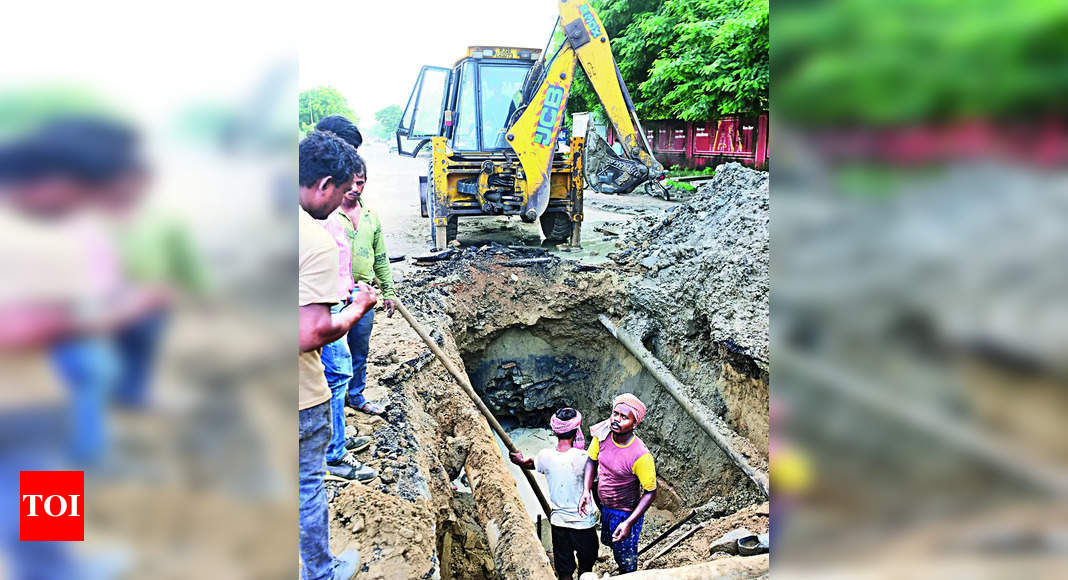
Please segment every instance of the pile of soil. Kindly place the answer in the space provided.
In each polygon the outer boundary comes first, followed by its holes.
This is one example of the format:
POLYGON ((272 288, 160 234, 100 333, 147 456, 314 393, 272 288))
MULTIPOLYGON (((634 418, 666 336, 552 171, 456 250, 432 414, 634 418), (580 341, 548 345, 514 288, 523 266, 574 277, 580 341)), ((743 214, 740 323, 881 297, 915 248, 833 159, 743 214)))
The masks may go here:
POLYGON ((625 283, 627 314, 619 326, 635 336, 685 384, 684 394, 692 401, 697 412, 714 424, 721 420, 749 442, 738 447, 761 470, 766 463, 768 442, 769 364, 769 201, 768 174, 731 163, 719 166, 713 180, 700 188, 690 199, 657 217, 638 217, 622 235, 618 252, 608 255, 630 276, 625 283))
POLYGON ((630 301, 641 317, 657 316, 669 338, 683 341, 700 333, 732 352, 742 354, 765 366, 769 359, 769 201, 768 174, 730 163, 719 167, 712 182, 699 188, 686 202, 655 218, 641 217, 624 233, 622 250, 612 255, 621 265, 640 269, 642 275, 631 280, 628 289, 630 301))

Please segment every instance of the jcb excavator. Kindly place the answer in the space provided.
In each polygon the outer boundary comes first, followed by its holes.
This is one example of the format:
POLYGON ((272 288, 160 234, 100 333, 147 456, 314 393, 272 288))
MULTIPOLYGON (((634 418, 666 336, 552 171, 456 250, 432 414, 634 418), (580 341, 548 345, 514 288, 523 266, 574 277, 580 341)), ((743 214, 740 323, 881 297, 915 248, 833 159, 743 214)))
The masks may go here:
POLYGON ((611 51, 610 43, 599 17, 586 0, 558 0, 559 18, 546 49, 473 46, 452 68, 422 66, 396 132, 398 153, 414 157, 429 143, 432 153, 427 176, 420 176, 421 215, 431 218, 431 239, 436 251, 456 238, 458 216, 517 215, 528 224, 539 218, 545 239, 579 246, 583 211, 583 177, 593 190, 605 193, 629 193, 642 184, 656 187, 666 174, 653 155, 611 51), (557 142, 578 61, 582 66, 622 144, 624 157, 618 156, 594 130, 570 139, 567 152, 558 151, 557 142))

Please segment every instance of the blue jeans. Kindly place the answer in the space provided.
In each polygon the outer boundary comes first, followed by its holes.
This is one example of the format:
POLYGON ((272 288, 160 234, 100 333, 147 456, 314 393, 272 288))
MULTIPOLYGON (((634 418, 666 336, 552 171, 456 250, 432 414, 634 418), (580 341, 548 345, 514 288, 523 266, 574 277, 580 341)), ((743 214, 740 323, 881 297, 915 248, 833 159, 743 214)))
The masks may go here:
POLYGON ((299 411, 299 541, 303 580, 320 580, 333 575, 334 559, 329 548, 329 522, 327 500, 323 484, 325 474, 324 453, 331 434, 330 419, 331 411, 329 401, 313 407, 299 411))
POLYGON ((19 541, 19 520, 20 502, 16 501, 20 487, 20 471, 39 470, 78 469, 62 463, 61 454, 63 424, 68 413, 65 408, 49 408, 9 410, 0 411, 0 496, 11 500, 0 501, 0 559, 0 563, 6 570, 6 577, 19 580, 28 579, 34 580, 71 579, 82 578, 82 570, 71 549, 72 542, 19 541))
MULTIPOLYGON (((352 378, 349 384, 347 402, 350 407, 358 408, 366 402, 363 393, 366 386, 366 364, 369 351, 369 343, 374 321, 374 309, 367 312, 350 330, 347 336, 348 347, 351 354, 352 378)), ((359 291, 355 289, 353 296, 359 291)))
MULTIPOLYGON (((345 455, 345 415, 344 408, 347 395, 353 375, 353 365, 346 337, 343 336, 337 340, 324 346, 321 352, 321 359, 325 369, 325 376, 331 392, 330 406, 332 419, 331 424, 332 434, 325 453, 327 462, 337 462, 345 455)), ((341 305, 331 308, 331 314, 340 311, 341 305)))
POLYGON ((162 309, 148 314, 128 325, 116 334, 115 343, 122 366, 115 396, 116 401, 124 406, 137 408, 145 406, 148 387, 150 382, 162 331, 167 320, 167 311, 162 309))
POLYGON ((102 456, 108 446, 109 434, 107 414, 108 402, 120 375, 121 365, 112 341, 102 337, 79 337, 63 341, 53 346, 50 353, 53 364, 70 392, 70 451, 73 461, 82 465, 92 464, 102 456))
POLYGON ((616 527, 624 520, 630 516, 632 512, 611 509, 602 506, 601 543, 611 547, 615 561, 623 573, 636 571, 638 562, 638 545, 639 537, 644 521, 644 514, 634 523, 629 534, 620 541, 613 543, 611 539, 616 527))

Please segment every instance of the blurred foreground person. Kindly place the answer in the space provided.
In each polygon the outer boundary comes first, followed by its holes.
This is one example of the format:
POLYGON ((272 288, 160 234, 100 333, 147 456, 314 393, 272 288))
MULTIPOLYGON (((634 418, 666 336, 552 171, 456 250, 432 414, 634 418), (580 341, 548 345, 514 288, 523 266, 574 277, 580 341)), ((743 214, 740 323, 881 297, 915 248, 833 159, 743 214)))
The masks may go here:
MULTIPOLYGON (((97 460, 107 446, 107 400, 118 375, 119 363, 112 341, 113 334, 158 306, 156 295, 125 287, 110 238, 97 210, 98 197, 131 168, 133 157, 124 126, 91 118, 57 119, 0 148, 0 234, 8 238, 0 246, 0 267, 7 276, 0 292, 0 343, 4 388, 0 423, 4 435, 0 440, 0 494, 16 497, 20 470, 85 469, 97 460), (67 390, 58 390, 52 370, 58 373, 67 390)), ((5 569, 14 578, 108 578, 118 571, 100 558, 75 562, 63 543, 19 542, 17 502, 4 502, 0 512, 0 530, 8 558, 5 569)))
POLYGON ((139 196, 144 186, 134 131, 117 122, 87 117, 55 119, 8 147, 5 175, 9 204, 27 220, 16 228, 35 224, 36 232, 7 229, 7 235, 17 234, 22 263, 5 269, 21 293, 4 302, 15 309, 4 338, 12 347, 38 346, 48 348, 53 366, 70 394, 70 454, 77 466, 90 467, 97 463, 108 448, 107 404, 130 365, 123 337, 165 306, 168 294, 159 288, 128 283, 112 227, 106 201, 124 191, 126 196, 139 196), (70 262, 63 268, 56 260, 70 262))
MULTIPOLYGON (((139 154, 139 136, 130 128, 116 121, 86 117, 70 117, 49 122, 37 134, 51 147, 76 152, 77 178, 85 204, 84 217, 73 232, 73 240, 82 250, 90 270, 83 282, 100 301, 123 313, 112 326, 93 336, 67 337, 52 348, 53 362, 72 394, 75 434, 72 440, 72 451, 77 462, 86 466, 96 465, 108 450, 108 404, 116 397, 128 405, 143 398, 162 327, 162 319, 170 300, 170 292, 164 285, 136 283, 130 278, 117 227, 144 194, 147 183, 144 165, 139 154)), ((151 246, 143 244, 142 254, 151 252, 151 246)))
POLYGON ((347 580, 357 572, 359 557, 354 549, 347 550, 336 558, 330 553, 328 507, 323 485, 325 452, 331 437, 331 393, 325 377, 321 356, 322 347, 344 336, 377 301, 374 292, 365 284, 352 305, 333 315, 330 308, 338 302, 338 249, 333 239, 317 220, 324 219, 340 205, 342 195, 351 188, 357 156, 353 148, 333 135, 314 131, 299 144, 299 312, 298 323, 299 345, 299 539, 303 579, 308 580, 332 579, 347 580))
POLYGON ((52 384, 47 361, 48 346, 63 338, 92 330, 98 322, 80 314, 85 303, 81 286, 61 282, 82 273, 85 265, 76 246, 65 241, 66 225, 78 211, 83 198, 68 166, 37 143, 25 139, 5 145, 0 153, 0 234, 6 237, 0 248, 0 264, 6 277, 0 289, 0 356, 3 381, 3 397, 0 408, 0 494, 13 500, 0 503, 0 537, 5 555, 4 568, 13 578, 50 578, 69 577, 76 567, 64 542, 19 542, 19 503, 15 501, 20 485, 20 470, 53 470, 63 467, 62 444, 69 429, 64 418, 64 399, 46 388, 52 384))

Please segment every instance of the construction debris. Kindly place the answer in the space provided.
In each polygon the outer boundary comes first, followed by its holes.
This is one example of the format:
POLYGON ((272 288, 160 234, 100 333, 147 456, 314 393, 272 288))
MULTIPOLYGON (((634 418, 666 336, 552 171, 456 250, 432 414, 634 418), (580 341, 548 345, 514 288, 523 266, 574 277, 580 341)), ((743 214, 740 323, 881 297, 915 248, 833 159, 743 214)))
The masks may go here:
POLYGON ((740 538, 736 542, 738 553, 745 556, 766 553, 770 551, 770 533, 764 533, 762 534, 754 534, 740 538))
POLYGON ((720 552, 734 555, 738 555, 738 546, 740 541, 745 538, 755 537, 753 533, 744 528, 738 528, 727 533, 710 543, 709 548, 710 556, 720 552))
POLYGON ((698 512, 694 509, 685 517, 673 524, 656 538, 638 550, 639 556, 650 549, 668 536, 677 529, 691 520, 698 512))

